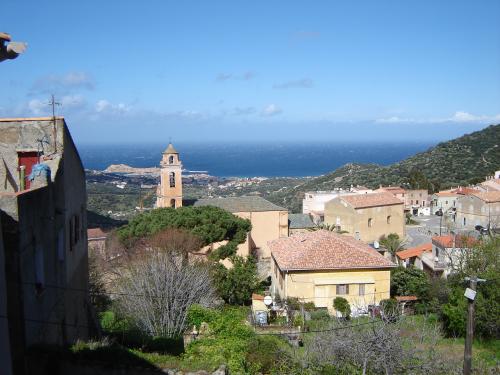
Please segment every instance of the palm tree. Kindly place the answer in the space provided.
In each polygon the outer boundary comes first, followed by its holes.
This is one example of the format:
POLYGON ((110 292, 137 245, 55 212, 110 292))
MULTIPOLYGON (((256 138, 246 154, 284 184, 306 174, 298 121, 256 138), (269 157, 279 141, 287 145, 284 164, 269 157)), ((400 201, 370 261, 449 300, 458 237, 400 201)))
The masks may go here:
POLYGON ((397 252, 403 250, 406 243, 405 239, 401 239, 398 234, 394 233, 390 233, 387 237, 385 235, 381 236, 379 241, 380 245, 384 247, 391 255, 392 261, 396 261, 399 265, 399 261, 396 255, 397 252))

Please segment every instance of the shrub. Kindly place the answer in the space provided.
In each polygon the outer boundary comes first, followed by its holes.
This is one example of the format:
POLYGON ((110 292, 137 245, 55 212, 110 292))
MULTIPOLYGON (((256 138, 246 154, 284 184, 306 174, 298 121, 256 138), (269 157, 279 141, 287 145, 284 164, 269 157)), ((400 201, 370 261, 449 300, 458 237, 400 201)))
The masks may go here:
POLYGON ((311 320, 329 320, 330 318, 330 316, 327 310, 325 309, 321 309, 311 312, 311 320))
POLYGON ((398 267, 391 270, 391 296, 405 296, 414 295, 418 297, 421 302, 428 302, 430 298, 431 283, 427 274, 423 271, 413 267, 403 268, 405 267, 398 267))
POLYGON ((389 322, 393 322, 397 320, 400 314, 397 300, 392 298, 390 299, 385 299, 380 301, 381 312, 382 314, 383 319, 389 322))
POLYGON ((255 261, 252 257, 245 258, 238 256, 231 256, 233 267, 229 269, 219 263, 214 266, 213 279, 219 295, 226 303, 237 305, 241 305, 248 304, 251 300, 251 296, 259 287, 259 282, 257 274, 257 267, 255 261))
POLYGON ((351 310, 349 303, 345 298, 341 297, 336 297, 333 302, 333 307, 342 314, 342 316, 346 318, 350 318, 351 310))

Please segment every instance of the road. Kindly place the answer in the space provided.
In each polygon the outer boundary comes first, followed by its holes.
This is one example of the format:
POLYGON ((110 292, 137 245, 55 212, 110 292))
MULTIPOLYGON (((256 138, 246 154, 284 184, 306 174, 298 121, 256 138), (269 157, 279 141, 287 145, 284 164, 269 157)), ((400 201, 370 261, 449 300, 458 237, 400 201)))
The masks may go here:
MULTIPOLYGON (((418 217, 413 217, 414 220, 418 222, 418 225, 407 225, 406 227, 407 241, 406 248, 414 247, 426 243, 431 242, 431 237, 440 234, 440 217, 433 215, 431 216, 418 217)), ((444 224, 444 217, 441 228, 441 234, 446 234, 447 230, 444 224)))

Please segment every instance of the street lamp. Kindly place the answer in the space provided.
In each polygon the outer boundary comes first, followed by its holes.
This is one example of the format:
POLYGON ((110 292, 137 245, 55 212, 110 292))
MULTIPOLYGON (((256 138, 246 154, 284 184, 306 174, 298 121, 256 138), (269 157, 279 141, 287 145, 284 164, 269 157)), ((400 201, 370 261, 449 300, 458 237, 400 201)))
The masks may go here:
POLYGON ((6 33, 0 32, 0 62, 9 59, 14 59, 18 57, 22 53, 26 50, 28 44, 21 42, 12 42, 10 34, 6 33))

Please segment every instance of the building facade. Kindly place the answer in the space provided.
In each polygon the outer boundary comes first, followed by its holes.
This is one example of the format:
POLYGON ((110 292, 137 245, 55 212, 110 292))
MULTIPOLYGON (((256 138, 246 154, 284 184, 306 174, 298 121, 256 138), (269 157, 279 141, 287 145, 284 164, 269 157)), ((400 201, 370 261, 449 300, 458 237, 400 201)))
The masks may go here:
POLYGON ((182 192, 182 164, 179 157, 179 153, 175 149, 171 143, 170 143, 167 148, 163 153, 162 159, 160 163, 161 168, 160 177, 160 182, 157 189, 157 196, 156 207, 160 208, 163 207, 168 207, 177 208, 182 206, 183 193, 182 192))
POLYGON ((269 243, 272 255, 272 284, 271 291, 274 296, 278 295, 283 299, 290 297, 295 297, 304 302, 314 302, 316 307, 324 307, 334 313, 333 300, 337 297, 343 297, 347 299, 354 314, 366 312, 369 305, 378 305, 382 299, 390 298, 390 269, 396 266, 369 246, 348 236, 344 236, 325 230, 318 231, 299 233, 290 237, 278 239, 269 243))
POLYGON ((92 319, 93 313, 87 293, 88 287, 88 273, 86 215, 86 190, 85 173, 76 148, 63 118, 35 118, 31 119, 0 119, 0 143, 2 162, 0 166, 0 177, 3 182, 0 193, 0 213, 2 217, 2 230, 5 268, 0 271, 5 279, 7 294, 7 311, 10 339, 10 346, 14 373, 21 373, 24 350, 36 344, 50 345, 65 345, 80 339, 87 340, 95 323, 92 319))
POLYGON ((195 202, 195 206, 205 206, 209 205, 219 207, 228 211, 239 217, 250 220, 252 228, 245 243, 240 245, 238 254, 244 256, 250 255, 250 251, 256 254, 259 259, 270 259, 271 255, 268 245, 268 241, 288 236, 288 211, 284 208, 276 205, 258 196, 246 196, 242 197, 236 197, 205 199, 201 199, 195 202))
POLYGON ((466 230, 474 230, 477 225, 481 226, 484 228, 488 228, 495 229, 500 227, 500 191, 491 191, 489 192, 478 192, 468 195, 464 195, 459 197, 456 204, 457 206, 456 210, 455 223, 457 229, 466 230))
POLYGON ((325 208, 325 223, 337 227, 338 230, 347 232, 350 235, 357 239, 367 243, 372 243, 379 240, 381 236, 387 236, 392 233, 396 233, 401 238, 405 238, 405 217, 403 209, 403 202, 390 193, 373 193, 371 194, 341 196, 326 203, 325 208))
POLYGON ((326 202, 343 195, 354 194, 365 194, 373 192, 372 190, 367 188, 363 186, 359 186, 355 187, 351 187, 348 191, 340 188, 330 191, 311 191, 304 193, 304 197, 302 203, 303 208, 302 213, 311 215, 315 223, 318 224, 324 221, 324 214, 325 206, 326 202))

